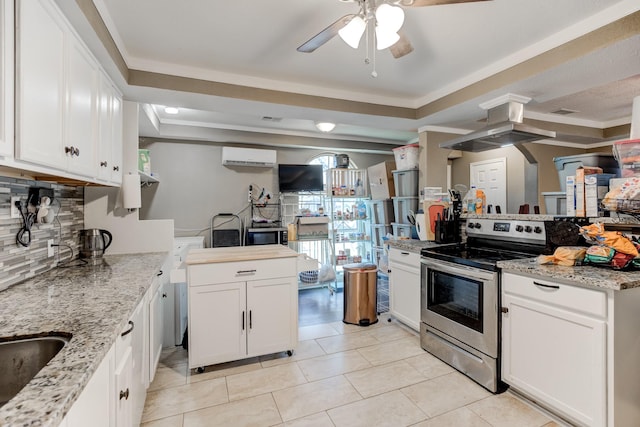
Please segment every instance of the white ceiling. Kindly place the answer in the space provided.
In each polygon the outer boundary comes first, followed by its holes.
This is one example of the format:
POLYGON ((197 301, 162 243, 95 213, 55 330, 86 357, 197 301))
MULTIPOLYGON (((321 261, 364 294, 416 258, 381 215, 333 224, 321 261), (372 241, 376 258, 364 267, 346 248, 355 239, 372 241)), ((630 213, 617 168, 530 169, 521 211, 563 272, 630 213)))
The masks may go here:
MULTIPOLYGON (((395 60, 387 50, 367 54, 365 40, 356 51, 336 37, 312 53, 298 53, 295 48, 343 15, 358 12, 357 3, 341 0, 288 0, 266 1, 244 0, 93 0, 129 68, 271 90, 416 109, 640 10, 638 0, 498 0, 426 7, 405 8, 405 31, 415 50, 406 56, 395 60), (370 76, 375 67, 377 78, 370 76)), ((630 122, 632 97, 640 95, 640 34, 634 36, 507 85, 468 97, 457 106, 438 110, 419 119, 404 119, 352 112, 344 112, 124 85, 125 97, 141 102, 182 107, 179 116, 168 116, 156 109, 161 124, 158 128, 142 127, 142 136, 207 139, 232 138, 230 130, 241 131, 245 139, 253 133, 298 136, 398 144, 414 141, 420 128, 431 126, 461 133, 477 128, 485 113, 478 104, 510 92, 532 98, 524 116, 534 119, 604 128, 630 122), (331 134, 320 134, 312 124, 318 120, 334 121, 339 124, 331 134), (561 108, 578 111, 566 117, 548 113, 561 108), (281 119, 268 121, 262 117, 281 119)))

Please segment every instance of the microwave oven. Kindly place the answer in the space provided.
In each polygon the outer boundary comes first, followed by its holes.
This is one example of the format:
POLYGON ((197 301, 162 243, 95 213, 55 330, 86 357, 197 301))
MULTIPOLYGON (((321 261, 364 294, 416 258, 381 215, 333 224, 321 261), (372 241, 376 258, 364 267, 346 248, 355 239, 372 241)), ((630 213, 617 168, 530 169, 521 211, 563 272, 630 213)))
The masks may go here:
POLYGON ((287 228, 248 228, 246 234, 246 245, 262 245, 277 244, 288 245, 288 232, 287 228))

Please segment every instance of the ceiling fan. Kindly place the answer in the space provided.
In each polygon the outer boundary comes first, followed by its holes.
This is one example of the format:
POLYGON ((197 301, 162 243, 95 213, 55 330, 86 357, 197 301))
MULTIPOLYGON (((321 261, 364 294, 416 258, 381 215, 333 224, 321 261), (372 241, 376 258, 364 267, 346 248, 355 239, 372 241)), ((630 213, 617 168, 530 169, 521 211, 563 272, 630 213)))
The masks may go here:
POLYGON ((338 0, 342 2, 358 3, 360 9, 357 14, 348 14, 340 18, 297 48, 298 52, 311 53, 337 35, 338 35, 350 46, 357 50, 361 38, 370 22, 374 24, 376 45, 378 50, 389 48, 395 58, 402 57, 413 51, 412 45, 401 29, 404 19, 404 12, 401 6, 408 7, 418 7, 492 0, 338 0))

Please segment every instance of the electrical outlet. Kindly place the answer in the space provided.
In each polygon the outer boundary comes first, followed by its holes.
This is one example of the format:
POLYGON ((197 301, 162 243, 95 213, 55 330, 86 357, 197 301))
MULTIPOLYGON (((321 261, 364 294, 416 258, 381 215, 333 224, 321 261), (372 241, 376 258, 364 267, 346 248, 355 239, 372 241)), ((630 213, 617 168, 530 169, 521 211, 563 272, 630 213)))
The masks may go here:
POLYGON ((11 196, 10 217, 13 218, 20 218, 20 212, 18 208, 15 204, 15 202, 19 202, 20 200, 20 196, 11 196))
POLYGON ((52 257, 55 255, 54 246, 54 239, 50 239, 47 241, 48 257, 52 257))

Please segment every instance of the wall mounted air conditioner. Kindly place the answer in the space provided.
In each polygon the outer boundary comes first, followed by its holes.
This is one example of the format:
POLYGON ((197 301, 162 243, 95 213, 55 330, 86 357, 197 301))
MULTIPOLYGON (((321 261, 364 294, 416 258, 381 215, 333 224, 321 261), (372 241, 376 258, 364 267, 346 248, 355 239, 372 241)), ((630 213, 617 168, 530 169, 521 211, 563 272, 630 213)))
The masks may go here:
POLYGON ((276 151, 274 150, 255 149, 232 147, 222 147, 222 164, 226 166, 241 166, 264 167, 274 167, 276 164, 276 151))

